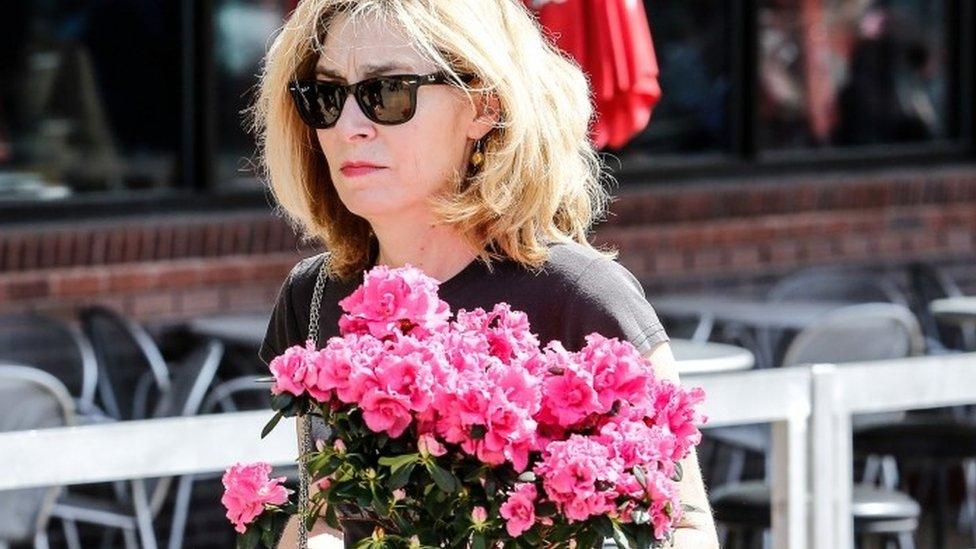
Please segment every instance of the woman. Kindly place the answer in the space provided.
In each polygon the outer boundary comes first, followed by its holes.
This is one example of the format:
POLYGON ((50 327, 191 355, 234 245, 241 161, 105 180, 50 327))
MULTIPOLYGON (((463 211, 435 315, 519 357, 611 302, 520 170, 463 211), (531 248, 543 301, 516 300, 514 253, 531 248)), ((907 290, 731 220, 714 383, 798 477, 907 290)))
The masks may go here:
MULTIPOLYGON (((338 301, 350 293, 373 264, 414 265, 441 282, 440 296, 454 309, 490 308, 500 300, 526 312, 541 342, 558 339, 571 351, 583 345, 583 336, 594 331, 630 340, 651 358, 659 375, 678 379, 666 334, 634 277, 608 254, 592 248, 585 236, 606 205, 597 158, 586 135, 591 112, 587 82, 580 70, 554 50, 523 6, 514 0, 305 0, 299 4, 268 53, 254 115, 266 175, 281 209, 306 240, 320 242, 330 251, 299 262, 282 285, 260 356, 265 362, 306 338, 315 276, 325 260, 332 275, 323 288, 318 345, 337 334, 338 301)), ((717 547, 717 541, 695 454, 683 464, 682 501, 698 509, 687 513, 676 536, 677 547, 717 547)), ((293 548, 295 524, 291 524, 280 546, 293 548)))

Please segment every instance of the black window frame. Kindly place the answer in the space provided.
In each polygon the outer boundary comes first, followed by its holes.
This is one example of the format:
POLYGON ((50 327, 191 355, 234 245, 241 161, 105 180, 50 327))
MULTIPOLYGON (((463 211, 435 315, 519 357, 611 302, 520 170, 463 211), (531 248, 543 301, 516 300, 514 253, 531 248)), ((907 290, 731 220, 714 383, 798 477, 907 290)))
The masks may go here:
MULTIPOLYGON (((791 174, 832 170, 871 170, 879 167, 936 165, 942 163, 972 163, 976 158, 976 101, 967 99, 976 97, 976 36, 970 31, 976 27, 976 3, 966 0, 947 0, 947 30, 950 103, 959 115, 950 119, 955 141, 844 148, 814 149, 772 154, 758 151, 758 22, 759 0, 732 0, 730 44, 732 89, 730 101, 731 151, 683 156, 624 158, 617 169, 610 168, 622 188, 675 184, 705 177, 737 183, 744 176, 791 174)), ((267 189, 260 185, 252 190, 222 188, 215 179, 216 131, 215 103, 216 99, 215 38, 213 23, 215 0, 181 0, 183 8, 181 65, 185 81, 195 84, 183 87, 179 179, 167 190, 139 190, 84 194, 49 201, 31 200, 0 202, 0 225, 63 220, 98 219, 180 213, 270 208, 274 203, 267 189)))

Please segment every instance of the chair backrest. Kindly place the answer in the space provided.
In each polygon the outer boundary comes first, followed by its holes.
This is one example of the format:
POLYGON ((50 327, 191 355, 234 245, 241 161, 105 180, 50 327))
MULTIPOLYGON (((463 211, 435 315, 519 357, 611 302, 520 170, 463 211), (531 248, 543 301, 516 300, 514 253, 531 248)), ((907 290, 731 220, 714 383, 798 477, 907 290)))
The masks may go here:
POLYGON ((221 383, 213 388, 201 407, 201 413, 206 414, 218 412, 223 413, 251 410, 270 410, 272 395, 270 391, 270 383, 262 382, 267 376, 248 375, 235 378, 221 383))
MULTIPOLYGON (((152 417, 157 418, 180 416, 192 416, 198 413, 214 379, 224 353, 224 345, 216 340, 210 340, 204 344, 194 348, 180 364, 173 369, 171 388, 159 398, 153 410, 152 417)), ((161 510, 173 481, 172 477, 145 480, 151 512, 155 515, 161 510)))
POLYGON ((141 379, 150 383, 160 395, 166 394, 170 387, 169 373, 165 360, 151 336, 137 323, 124 317, 112 310, 101 306, 89 306, 80 312, 82 329, 92 343, 98 363, 99 373, 98 394, 106 412, 117 419, 140 419, 144 416, 137 409, 137 396, 141 379))
POLYGON ((36 367, 52 375, 64 384, 70 394, 79 401, 80 412, 86 412, 94 404, 98 373, 97 363, 91 343, 76 325, 59 319, 32 313, 20 313, 0 316, 0 360, 36 367))
POLYGON ((224 353, 224 346, 220 341, 210 340, 192 350, 177 368, 173 368, 170 390, 159 399, 152 413, 153 418, 179 416, 192 416, 198 413, 214 379, 224 353))
POLYGON ((968 350, 976 347, 976 326, 971 325, 959 327, 939 324, 929 310, 929 305, 933 300, 942 298, 963 296, 964 294, 957 284, 944 272, 929 264, 921 262, 914 262, 908 266, 908 277, 912 292, 912 308, 920 320, 923 331, 927 336, 946 346, 968 350))
POLYGON ((908 298, 889 277, 881 273, 847 268, 823 267, 814 267, 796 272, 778 281, 769 292, 767 299, 771 301, 786 301, 790 300, 811 301, 842 301, 854 303, 887 302, 908 306, 908 298))
POLYGON ((802 331, 789 345, 783 360, 783 366, 792 366, 816 363, 837 363, 901 358, 923 354, 924 349, 924 339, 918 322, 908 308, 901 305, 885 303, 869 303, 853 305, 836 310, 802 331))
MULTIPOLYGON (((50 374, 37 368, 6 362, 0 362, 0 432, 16 431, 67 426, 74 424, 74 413, 72 399, 63 383, 50 374)), ((43 487, 0 492, 0 544, 7 542, 24 542, 32 540, 36 534, 46 529, 51 509, 60 492, 61 487, 43 487)))

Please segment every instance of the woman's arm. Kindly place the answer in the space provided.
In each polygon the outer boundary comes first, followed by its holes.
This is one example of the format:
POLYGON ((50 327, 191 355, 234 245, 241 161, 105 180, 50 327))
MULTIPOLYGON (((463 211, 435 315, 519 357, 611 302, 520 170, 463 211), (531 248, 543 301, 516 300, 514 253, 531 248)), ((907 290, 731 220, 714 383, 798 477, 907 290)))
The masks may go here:
MULTIPOLYGON (((312 531, 308 532, 309 538, 308 549, 338 549, 342 547, 342 539, 343 535, 341 531, 333 529, 325 525, 324 521, 318 521, 312 531)), ((298 534, 299 518, 294 515, 288 522, 279 541, 278 546, 279 549, 294 549, 298 547, 298 534)), ((318 488, 314 485, 309 485, 309 499, 318 492, 318 488)), ((298 420, 294 424, 298 427, 298 420)), ((298 435, 300 438, 300 431, 298 435)))
MULTIPOLYGON (((716 531, 695 449, 693 447, 688 456, 680 462, 683 474, 679 487, 682 503, 692 506, 697 510, 685 512, 675 532, 674 548, 719 548, 716 531)), ((679 379, 677 365, 669 345, 665 342, 654 348, 648 355, 653 364, 656 376, 678 383, 679 379)))

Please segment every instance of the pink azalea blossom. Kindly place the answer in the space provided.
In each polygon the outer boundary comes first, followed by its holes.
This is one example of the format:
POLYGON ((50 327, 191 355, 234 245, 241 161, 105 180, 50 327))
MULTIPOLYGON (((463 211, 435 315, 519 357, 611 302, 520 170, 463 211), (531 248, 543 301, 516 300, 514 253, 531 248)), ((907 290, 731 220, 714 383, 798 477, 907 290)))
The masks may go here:
POLYGON ((266 505, 281 505, 287 502, 289 492, 280 484, 285 481, 285 477, 269 478, 272 468, 270 464, 260 463, 246 465, 238 463, 228 468, 221 479, 225 490, 220 502, 228 509, 226 515, 238 533, 245 533, 247 526, 264 511, 266 505))
POLYGON ((506 525, 507 532, 513 537, 517 537, 532 527, 536 520, 534 503, 537 496, 536 487, 531 483, 517 484, 516 489, 502 505, 499 510, 500 515, 507 520, 506 525))
POLYGON ((272 393, 277 395, 286 392, 296 396, 304 395, 309 370, 310 356, 315 352, 312 346, 304 347, 296 345, 287 349, 280 355, 274 358, 269 364, 269 368, 274 378, 274 383, 271 389, 272 393))
POLYGON ((364 275, 364 284, 338 303, 346 313, 340 320, 340 331, 344 336, 353 333, 367 333, 382 340, 397 334, 409 334, 424 336, 446 327, 450 312, 448 305, 437 297, 438 282, 410 265, 392 269, 382 265, 374 268, 364 275))

